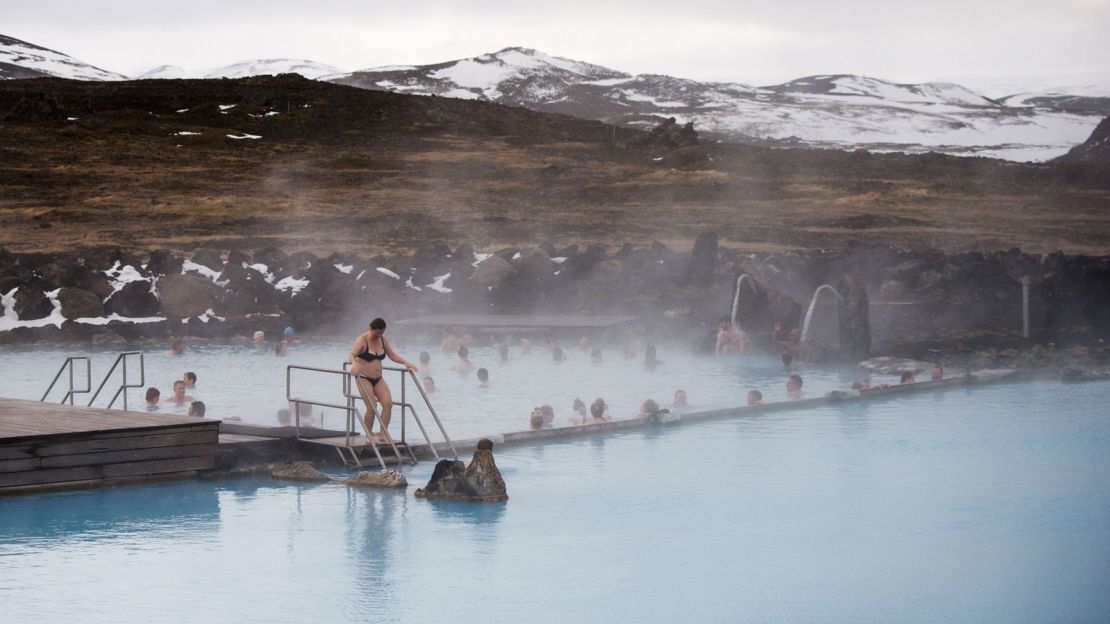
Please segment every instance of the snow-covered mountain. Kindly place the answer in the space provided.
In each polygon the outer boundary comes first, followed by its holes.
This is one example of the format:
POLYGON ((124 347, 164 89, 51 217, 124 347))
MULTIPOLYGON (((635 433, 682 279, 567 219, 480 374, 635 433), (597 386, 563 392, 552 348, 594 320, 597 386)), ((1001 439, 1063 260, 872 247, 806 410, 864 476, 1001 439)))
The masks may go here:
POLYGON ((51 76, 83 80, 126 80, 128 77, 92 66, 62 53, 7 36, 0 35, 0 79, 13 79, 51 76))
POLYGON ((847 75, 812 76, 777 85, 758 87, 740 83, 709 83, 659 75, 630 75, 620 71, 553 56, 525 48, 507 48, 496 53, 432 65, 380 67, 324 78, 330 81, 370 89, 483 100, 639 127, 650 127, 671 116, 681 123, 692 121, 703 136, 725 140, 828 148, 915 152, 935 151, 960 155, 978 155, 1019 160, 1046 160, 1063 154, 1086 139, 1105 114, 1100 108, 1110 105, 1110 98, 1088 98, 1078 106, 1075 101, 1025 99, 1016 105, 996 101, 953 83, 898 84, 870 77, 847 75))
POLYGON ((187 70, 177 66, 167 65, 159 66, 135 76, 136 79, 168 79, 191 78, 207 79, 222 78, 238 78, 262 75, 274 75, 286 73, 297 73, 308 79, 314 79, 342 74, 343 69, 309 60, 297 59, 257 59, 237 63, 219 68, 203 70, 187 70))

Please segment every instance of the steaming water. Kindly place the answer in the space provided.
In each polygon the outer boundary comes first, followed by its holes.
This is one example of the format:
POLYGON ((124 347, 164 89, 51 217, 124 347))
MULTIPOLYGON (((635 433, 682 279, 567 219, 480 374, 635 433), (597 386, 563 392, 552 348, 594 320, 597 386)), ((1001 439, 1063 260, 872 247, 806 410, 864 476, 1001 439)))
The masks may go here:
MULTIPOLYGON (((1110 614, 1110 383, 1037 383, 980 388, 630 432, 543 445, 496 449, 511 497, 506 504, 474 505, 416 500, 409 491, 364 491, 333 484, 306 486, 264 480, 194 481, 0 498, 0 599, 4 622, 341 622, 959 622, 980 623, 1107 622, 1110 614)), ((432 467, 428 462, 407 470, 411 484, 423 484, 432 467)))
MULTIPOLYGON (((612 419, 633 418, 644 400, 651 397, 664 407, 670 406, 676 389, 687 390, 691 411, 744 405, 748 389, 760 389, 768 401, 785 399, 785 378, 780 361, 767 357, 718 358, 697 356, 678 350, 660 349, 658 357, 663 363, 654 370, 647 370, 640 359, 628 359, 615 350, 605 350, 601 364, 592 362, 588 353, 575 348, 566 349, 567 361, 556 365, 546 348, 537 347, 527 354, 513 346, 508 364, 501 365, 496 350, 483 346, 470 350, 475 369, 464 376, 449 370, 458 360, 426 345, 396 345, 397 351, 408 360, 417 363, 420 350, 432 352, 431 372, 438 391, 430 397, 450 436, 459 439, 528 429, 532 408, 548 403, 556 410, 555 426, 569 425, 574 397, 580 397, 588 404, 598 397, 606 399, 612 419), (476 376, 477 367, 488 367, 494 386, 480 389, 476 376)), ((145 352, 146 382, 162 391, 163 410, 174 414, 175 408, 165 401, 172 393, 172 382, 191 370, 198 375, 197 389, 188 393, 205 402, 209 418, 238 417, 248 423, 277 426, 276 411, 285 407, 285 366, 295 364, 335 369, 343 366, 350 344, 306 343, 292 347, 287 358, 274 357, 271 347, 212 345, 191 345, 181 357, 162 354, 166 347, 145 352)), ((0 380, 0 396, 38 400, 66 357, 77 353, 59 349, 0 351, 0 362, 6 374, 0 380)), ((294 396, 342 404, 338 377, 297 371, 294 378, 294 396)), ((853 374, 800 368, 808 395, 815 396, 851 384, 853 374)), ((114 352, 92 354, 94 390, 114 359, 114 352)), ((314 414, 324 411, 323 425, 342 429, 344 415, 315 408, 314 414)), ((143 409, 143 390, 130 390, 129 408, 143 409)), ((395 400, 400 400, 399 374, 386 373, 395 400)), ((415 426, 405 434, 410 441, 422 441, 415 426)), ((108 396, 98 398, 96 406, 107 406, 108 396)), ((64 390, 54 392, 59 401, 64 390)), ((421 405, 420 417, 428 415, 421 405)), ((398 434, 398 423, 390 428, 398 434)))

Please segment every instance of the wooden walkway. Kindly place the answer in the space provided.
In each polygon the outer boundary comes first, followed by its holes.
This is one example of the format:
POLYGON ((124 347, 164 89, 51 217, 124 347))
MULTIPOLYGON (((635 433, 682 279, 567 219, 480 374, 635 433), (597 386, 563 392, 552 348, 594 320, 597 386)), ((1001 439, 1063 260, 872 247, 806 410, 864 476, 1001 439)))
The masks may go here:
POLYGON ((0 398, 0 494, 37 488, 78 486, 155 477, 162 478, 193 475, 199 470, 213 469, 219 434, 219 421, 164 414, 100 409, 0 398))

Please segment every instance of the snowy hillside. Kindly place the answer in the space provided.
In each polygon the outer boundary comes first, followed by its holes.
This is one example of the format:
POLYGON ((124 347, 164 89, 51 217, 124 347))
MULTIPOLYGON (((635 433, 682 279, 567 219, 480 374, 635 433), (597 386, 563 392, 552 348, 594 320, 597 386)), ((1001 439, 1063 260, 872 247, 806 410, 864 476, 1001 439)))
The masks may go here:
POLYGON ((262 75, 274 75, 288 73, 297 73, 308 79, 314 79, 341 74, 342 70, 336 67, 308 60, 292 59, 261 59, 241 62, 219 68, 203 70, 187 70, 177 66, 163 65, 144 72, 134 78, 139 79, 171 79, 192 78, 196 79, 237 78, 262 75))
POLYGON ((14 79, 50 76, 83 80, 127 80, 125 76, 100 69, 61 53, 0 34, 0 79, 14 79))
POLYGON ((338 83, 371 89, 482 100, 645 128, 671 116, 681 123, 692 121, 703 136, 723 140, 825 148, 915 152, 935 151, 959 155, 976 155, 1019 160, 1046 160, 1065 153, 1086 139, 1105 114, 1099 112, 1099 102, 1086 101, 1080 108, 1065 100, 1024 100, 1017 106, 995 101, 953 83, 899 84, 865 76, 839 75, 813 76, 778 85, 759 87, 738 83, 706 83, 659 75, 631 75, 603 67, 552 56, 525 48, 508 48, 492 54, 431 65, 376 68, 325 78, 338 83))

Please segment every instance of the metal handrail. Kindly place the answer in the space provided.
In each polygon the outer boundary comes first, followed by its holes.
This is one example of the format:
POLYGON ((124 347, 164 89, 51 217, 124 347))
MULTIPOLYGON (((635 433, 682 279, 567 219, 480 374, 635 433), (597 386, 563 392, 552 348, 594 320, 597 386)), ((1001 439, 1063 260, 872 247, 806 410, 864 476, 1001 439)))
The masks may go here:
POLYGON ((65 361, 52 381, 40 400, 40 402, 45 402, 50 393, 67 368, 69 372, 68 379, 69 384, 67 392, 63 397, 60 403, 64 404, 68 401, 70 405, 74 405, 74 395, 80 393, 87 393, 91 391, 91 363, 89 357, 85 356, 69 356, 65 361), (86 364, 85 371, 86 384, 83 390, 74 388, 74 379, 73 362, 76 360, 84 360, 86 364))
MULTIPOLYGON (((444 440, 448 445, 454 458, 458 459, 459 455, 442 422, 431 403, 430 399, 412 370, 407 368, 388 366, 383 365, 381 370, 401 373, 401 401, 393 403, 401 408, 401 440, 405 443, 405 419, 406 409, 410 410, 413 418, 419 428, 433 455, 438 460, 442 459, 416 411, 414 405, 407 401, 406 394, 406 379, 411 377, 413 383, 419 392, 425 405, 431 414, 444 440)), ((351 366, 346 361, 343 365, 344 372, 351 366)), ((354 399, 349 396, 349 401, 354 399)), ((353 374, 348 373, 353 378, 353 374)))
MULTIPOLYGON (((300 440, 300 403, 344 410, 346 414, 345 433, 345 446, 354 458, 357 465, 362 466, 351 445, 351 435, 354 431, 354 420, 357 420, 369 439, 369 432, 366 428, 360 413, 353 401, 353 396, 349 391, 351 374, 345 370, 329 369, 295 365, 286 365, 286 399, 294 405, 296 428, 296 437, 300 440), (341 382, 342 395, 348 400, 346 406, 323 401, 311 400, 300 397, 294 397, 291 392, 292 370, 301 370, 339 375, 343 378, 341 382)), ((373 451, 383 469, 387 466, 376 445, 367 444, 373 451)), ((403 463, 404 460, 397 446, 391 439, 389 443, 399 463, 403 463)), ((374 413, 375 417, 381 427, 382 423, 380 414, 374 413)))
POLYGON ((128 410, 127 394, 126 389, 131 388, 142 388, 145 384, 145 363, 143 352, 139 351, 121 352, 115 360, 88 404, 91 407, 117 368, 122 361, 122 382, 107 405, 107 410, 111 408, 122 393, 123 399, 123 410, 128 410), (137 384, 128 384, 128 369, 127 360, 128 356, 139 356, 139 380, 137 384))

